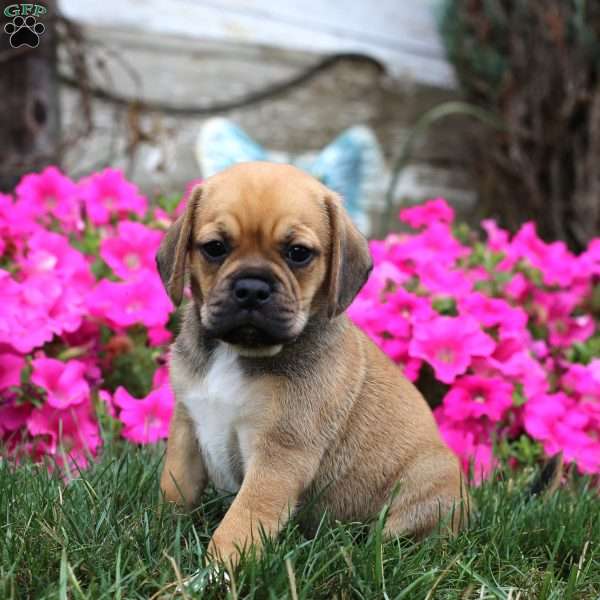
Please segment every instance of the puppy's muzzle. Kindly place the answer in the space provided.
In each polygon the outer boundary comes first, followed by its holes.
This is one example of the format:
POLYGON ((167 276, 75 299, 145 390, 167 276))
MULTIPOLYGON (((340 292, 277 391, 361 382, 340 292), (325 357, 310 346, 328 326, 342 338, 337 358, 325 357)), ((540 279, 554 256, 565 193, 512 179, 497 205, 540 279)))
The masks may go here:
POLYGON ((249 310, 258 308, 270 302, 272 297, 273 287, 271 283, 262 279, 251 277, 244 277, 236 280, 232 287, 232 292, 234 300, 240 308, 249 310))
POLYGON ((297 303, 286 293, 281 284, 269 272, 245 270, 226 280, 217 290, 209 304, 205 326, 208 335, 230 343, 247 347, 257 347, 282 344, 292 340, 300 334, 297 303))

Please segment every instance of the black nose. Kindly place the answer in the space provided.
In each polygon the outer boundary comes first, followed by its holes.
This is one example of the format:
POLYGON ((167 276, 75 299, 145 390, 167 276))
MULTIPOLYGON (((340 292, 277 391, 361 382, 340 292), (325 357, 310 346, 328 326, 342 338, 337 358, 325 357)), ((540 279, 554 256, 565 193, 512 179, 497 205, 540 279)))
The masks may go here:
POLYGON ((262 279, 249 277, 237 279, 233 285, 233 295, 235 300, 241 308, 254 308, 268 303, 271 297, 272 289, 270 284, 262 279))

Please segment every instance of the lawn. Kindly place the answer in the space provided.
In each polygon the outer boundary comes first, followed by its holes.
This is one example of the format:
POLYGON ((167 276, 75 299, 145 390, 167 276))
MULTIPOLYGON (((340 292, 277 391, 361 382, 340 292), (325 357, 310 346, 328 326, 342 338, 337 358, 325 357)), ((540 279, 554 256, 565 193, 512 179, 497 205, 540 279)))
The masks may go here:
MULTIPOLYGON (((436 536, 418 544, 406 539, 381 543, 381 526, 322 524, 313 540, 305 537, 292 522, 276 542, 270 543, 261 561, 245 560, 229 591, 218 583, 187 593, 187 597, 218 598, 359 598, 456 599, 469 598, 600 599, 600 498, 581 477, 546 500, 530 498, 524 493, 530 474, 524 473, 517 480, 501 476, 473 491, 479 510, 466 531, 454 539, 436 536)), ((163 446, 137 450, 123 443, 109 445, 98 463, 67 485, 44 469, 31 465, 13 469, 7 461, 0 461, 0 507, 2 515, 0 598, 89 599, 172 598, 177 577, 192 574, 198 567, 209 537, 226 509, 227 500, 210 491, 203 505, 191 516, 159 503, 158 482, 163 446)))

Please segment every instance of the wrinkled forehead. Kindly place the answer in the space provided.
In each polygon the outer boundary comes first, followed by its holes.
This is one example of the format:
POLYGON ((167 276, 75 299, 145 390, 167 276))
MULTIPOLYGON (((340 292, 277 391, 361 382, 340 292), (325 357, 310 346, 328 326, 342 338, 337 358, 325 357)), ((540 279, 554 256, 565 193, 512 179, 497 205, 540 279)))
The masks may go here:
POLYGON ((194 228, 197 239, 216 234, 239 240, 263 239, 269 241, 275 240, 284 242, 287 238, 297 240, 304 237, 307 242, 324 244, 328 238, 329 226, 324 201, 324 188, 310 178, 294 177, 223 177, 214 178, 203 187, 202 198, 197 209, 194 228))

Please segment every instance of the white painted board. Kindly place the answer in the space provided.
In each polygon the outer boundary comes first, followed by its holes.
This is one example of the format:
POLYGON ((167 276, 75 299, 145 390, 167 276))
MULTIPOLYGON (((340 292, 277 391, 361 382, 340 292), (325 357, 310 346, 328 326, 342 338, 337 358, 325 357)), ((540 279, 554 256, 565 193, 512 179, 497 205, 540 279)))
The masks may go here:
POLYGON ((311 52, 322 54, 340 52, 361 52, 380 60, 392 76, 412 78, 417 82, 446 87, 454 86, 452 70, 446 59, 437 29, 436 18, 440 0, 301 0, 142 0, 59 0, 59 5, 65 15, 85 24, 109 27, 127 28, 149 32, 174 34, 225 42, 257 44, 311 52))

